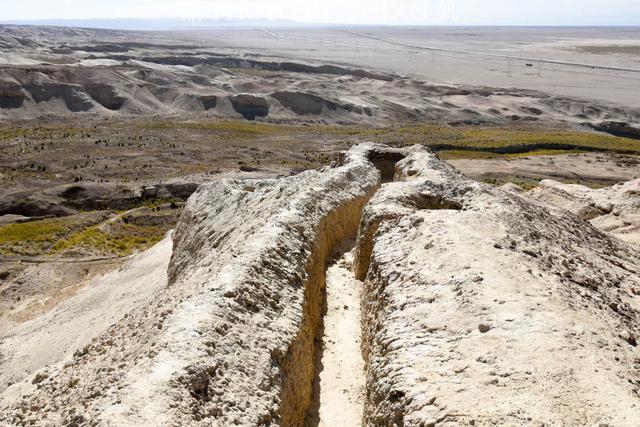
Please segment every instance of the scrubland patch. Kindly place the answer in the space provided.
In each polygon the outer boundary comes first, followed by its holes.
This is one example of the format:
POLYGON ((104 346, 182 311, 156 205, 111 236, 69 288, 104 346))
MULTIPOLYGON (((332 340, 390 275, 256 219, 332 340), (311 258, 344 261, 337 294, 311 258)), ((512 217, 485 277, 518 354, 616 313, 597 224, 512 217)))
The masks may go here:
MULTIPOLYGON (((523 147, 528 155, 560 154, 589 150, 640 153, 640 141, 591 132, 583 132, 563 129, 549 130, 541 128, 503 128, 492 126, 451 126, 436 124, 415 124, 379 128, 348 125, 343 126, 315 124, 309 125, 284 125, 226 120, 220 121, 177 122, 148 123, 141 126, 148 129, 178 129, 182 128, 200 131, 217 137, 240 140, 280 136, 290 136, 293 140, 297 137, 349 138, 353 143, 367 140, 397 146, 405 146, 419 144, 430 146, 437 150, 446 151, 457 158, 473 158, 480 155, 472 152, 463 157, 462 151, 456 153, 456 147, 481 150, 510 147, 523 147)), ((516 155, 524 153, 499 153, 495 154, 511 154, 516 155)))
POLYGON ((213 121, 199 121, 177 122, 150 122, 139 125, 143 129, 184 129, 205 131, 208 133, 224 139, 233 140, 276 135, 283 135, 298 128, 297 126, 267 124, 245 121, 223 120, 217 120, 213 121))
POLYGON ((8 189, 33 185, 33 179, 42 182, 132 182, 151 181, 194 174, 214 175, 221 172, 246 169, 273 170, 304 170, 330 164, 335 154, 357 143, 368 141, 399 147, 421 144, 440 152, 445 159, 485 159, 494 157, 573 153, 588 151, 603 151, 640 155, 640 141, 588 131, 583 132, 564 128, 549 128, 534 124, 521 124, 502 127, 488 126, 450 126, 445 124, 419 123, 382 127, 346 125, 342 126, 317 123, 301 124, 281 124, 235 120, 125 119, 119 118, 111 120, 59 123, 35 126, 27 122, 0 127, 0 140, 7 141, 0 149, 0 182, 8 189))
POLYGON ((65 235, 70 229, 68 224, 61 220, 54 219, 11 224, 0 226, 0 253, 22 252, 21 247, 28 252, 29 248, 36 248, 50 245, 58 238, 65 235))
POLYGON ((150 247, 162 239, 167 230, 162 227, 156 226, 142 226, 127 224, 120 224, 116 227, 111 227, 109 232, 102 231, 98 226, 93 226, 73 234, 64 239, 57 242, 53 247, 53 252, 61 254, 94 252, 94 254, 105 255, 125 256, 135 252, 144 250, 150 247))
POLYGON ((100 222, 108 216, 108 212, 97 211, 61 218, 54 218, 37 220, 0 226, 0 254, 7 255, 23 255, 30 256, 52 254, 54 246, 57 242, 76 231, 100 222))
POLYGON ((33 127, 27 126, 0 126, 0 140, 5 141, 20 138, 39 138, 43 139, 66 138, 75 137, 88 134, 91 130, 83 127, 63 126, 37 126, 33 127))
POLYGON ((156 206, 152 206, 151 212, 142 216, 115 220, 105 226, 107 219, 115 216, 115 212, 103 211, 87 212, 62 218, 52 218, 0 226, 0 254, 8 256, 124 256, 147 249, 162 239, 166 232, 174 226, 178 215, 177 211, 155 211, 156 206))

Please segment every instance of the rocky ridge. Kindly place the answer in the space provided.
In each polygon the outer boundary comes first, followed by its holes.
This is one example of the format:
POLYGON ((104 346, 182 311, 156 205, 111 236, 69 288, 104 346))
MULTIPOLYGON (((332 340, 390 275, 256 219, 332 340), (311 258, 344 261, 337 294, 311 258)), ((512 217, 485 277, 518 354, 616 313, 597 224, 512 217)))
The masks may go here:
POLYGON ((225 181, 204 185, 190 198, 174 236, 174 252, 169 269, 169 284, 147 307, 127 315, 84 348, 63 366, 39 375, 37 392, 14 405, 12 410, 1 412, 0 420, 13 423, 42 422, 89 424, 183 423, 263 425, 268 424, 298 425, 304 421, 310 403, 314 372, 314 339, 321 317, 321 288, 329 255, 342 240, 356 232, 362 207, 378 184, 378 171, 366 158, 366 147, 353 150, 342 165, 319 171, 310 171, 279 180, 225 181))
POLYGON ((383 186, 366 206, 359 234, 356 274, 365 280, 363 296, 363 349, 367 366, 367 396, 364 418, 365 425, 540 425, 545 424, 590 425, 594 424, 633 425, 640 402, 639 361, 637 348, 640 283, 640 258, 637 251, 564 210, 541 207, 524 198, 484 184, 470 181, 433 155, 418 148, 397 164, 396 181, 383 186))
POLYGON ((362 349, 365 361, 366 389, 363 418, 364 425, 489 425, 594 424, 633 425, 640 403, 640 360, 638 353, 640 294, 640 252, 566 210, 547 206, 521 195, 469 180, 423 147, 397 149, 366 143, 352 149, 327 168, 280 179, 222 181, 201 186, 190 198, 174 235, 174 249, 168 272, 169 286, 158 291, 147 305, 129 313, 80 350, 63 365, 46 368, 32 379, 38 388, 0 411, 0 422, 18 424, 133 425, 302 425, 308 420, 318 368, 315 361, 322 324, 326 267, 339 243, 357 234, 354 268, 355 279, 362 280, 362 349))

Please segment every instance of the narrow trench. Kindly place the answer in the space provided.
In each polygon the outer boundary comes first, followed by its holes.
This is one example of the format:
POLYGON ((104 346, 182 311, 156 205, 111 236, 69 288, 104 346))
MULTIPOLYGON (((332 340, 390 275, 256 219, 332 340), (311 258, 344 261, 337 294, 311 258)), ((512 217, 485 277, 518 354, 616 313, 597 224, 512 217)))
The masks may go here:
MULTIPOLYGON (((345 239, 334 251, 326 270, 325 285, 322 291, 322 319, 316 335, 315 372, 313 387, 313 396, 305 423, 306 427, 323 427, 344 426, 357 427, 362 426, 366 385, 365 363, 362 352, 361 301, 363 282, 356 277, 354 259, 356 252, 356 236, 352 235, 345 239)), ((404 157, 403 154, 372 152, 370 158, 380 172, 382 185, 394 180, 396 163, 404 157)))
POLYGON ((316 357, 316 377, 314 383, 314 397, 308 421, 309 426, 329 427, 338 426, 360 426, 362 422, 365 386, 364 362, 361 350, 360 297, 363 284, 355 278, 353 271, 353 258, 355 250, 355 236, 344 241, 337 250, 326 272, 324 322, 320 332, 321 340, 316 357))

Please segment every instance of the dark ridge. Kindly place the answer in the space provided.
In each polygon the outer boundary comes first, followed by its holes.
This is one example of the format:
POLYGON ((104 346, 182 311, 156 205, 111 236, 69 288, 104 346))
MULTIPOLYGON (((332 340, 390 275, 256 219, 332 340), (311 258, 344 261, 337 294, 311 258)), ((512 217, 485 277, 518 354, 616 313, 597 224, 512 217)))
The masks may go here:
POLYGON ((634 127, 629 124, 625 122, 612 122, 603 122, 598 124, 588 123, 587 125, 593 129, 598 131, 607 133, 611 135, 621 137, 639 140, 640 138, 640 128, 634 127))
POLYGON ((191 50, 200 48, 200 46, 179 44, 178 45, 158 44, 139 42, 129 42, 107 43, 96 42, 92 45, 65 45, 61 47, 82 51, 99 53, 110 52, 116 52, 123 53, 128 52, 134 49, 155 49, 178 50, 191 50))
POLYGON ((26 95, 19 84, 15 82, 11 81, 4 80, 0 80, 0 108, 5 109, 14 109, 22 107, 24 103, 24 99, 26 95))
POLYGON ((217 105, 217 96, 212 95, 210 96, 201 96, 200 99, 205 110, 209 110, 215 108, 217 105))
POLYGON ((113 52, 118 52, 122 53, 130 51, 131 49, 125 46, 118 44, 96 44, 98 45, 76 46, 69 46, 69 48, 75 51, 81 51, 98 53, 113 52))
POLYGON ((94 107, 94 105, 83 92, 80 91, 80 88, 74 85, 62 84, 44 84, 40 85, 29 85, 24 87, 31 95, 34 100, 39 103, 49 101, 53 99, 63 99, 68 109, 74 112, 88 111, 94 107))
POLYGON ((56 203, 49 203, 41 201, 25 199, 15 204, 9 203, 0 203, 0 216, 9 214, 18 215, 29 217, 64 217, 75 213, 75 211, 56 203))
POLYGON ((19 98, 14 97, 0 96, 0 109, 15 109, 20 108, 23 106, 24 102, 24 98, 19 97, 19 98))
POLYGON ((120 42, 119 45, 133 49, 134 48, 140 48, 163 49, 183 49, 187 50, 198 49, 202 47, 198 45, 182 44, 158 44, 146 42, 120 42))
POLYGON ((267 100, 260 96, 249 94, 237 94, 229 98, 235 111, 241 114, 246 120, 255 120, 256 117, 266 117, 269 113, 269 106, 267 100))
POLYGON ((516 145, 497 147, 482 147, 464 146, 449 144, 439 144, 429 145, 428 148, 437 151, 455 150, 477 152, 486 152, 498 154, 522 154, 538 150, 558 150, 596 152, 609 152, 623 154, 635 155, 640 154, 639 150, 610 149, 608 148, 577 145, 556 143, 536 143, 538 144, 516 145))
POLYGON ((113 87, 105 84, 99 85, 88 85, 85 89, 88 94, 97 102, 104 107, 110 110, 115 111, 120 110, 126 101, 126 98, 117 95, 113 87))
MULTIPOLYGON (((143 57, 142 61, 167 65, 183 65, 187 66, 206 65, 235 68, 252 68, 268 71, 306 73, 311 74, 325 74, 366 78, 387 81, 393 81, 393 77, 387 74, 375 73, 360 69, 352 69, 331 65, 325 65, 315 66, 306 64, 291 62, 285 62, 263 61, 243 58, 214 56, 208 55, 206 57, 182 56, 143 57)), ((132 59, 122 55, 118 56, 110 56, 109 59, 124 60, 132 59)))
POLYGON ((302 92, 280 91, 272 94, 272 96, 276 99, 285 107, 291 110, 298 115, 304 115, 311 114, 318 115, 322 113, 324 107, 335 111, 339 105, 316 95, 302 92))

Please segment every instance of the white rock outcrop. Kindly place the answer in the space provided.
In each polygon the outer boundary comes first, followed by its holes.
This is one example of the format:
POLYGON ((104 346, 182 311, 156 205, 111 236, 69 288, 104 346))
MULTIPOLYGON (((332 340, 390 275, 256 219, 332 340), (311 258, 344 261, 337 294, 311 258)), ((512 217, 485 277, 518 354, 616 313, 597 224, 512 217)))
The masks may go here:
POLYGON ((363 424, 375 426, 487 425, 637 425, 640 408, 640 252, 566 210, 531 200, 528 196, 471 181, 430 152, 418 147, 397 149, 365 143, 353 148, 329 167, 280 179, 230 180, 203 185, 190 198, 175 233, 167 286, 157 291, 145 306, 130 312, 63 363, 33 376, 36 390, 0 410, 0 425, 266 425, 301 426, 310 421, 322 325, 326 268, 336 247, 357 234, 353 286, 362 286, 361 314, 366 383, 363 424))
POLYGON ((432 154, 417 148, 397 165, 396 182, 385 184, 366 206, 359 234, 356 274, 365 280, 362 304, 364 353, 367 366, 367 397, 364 417, 365 425, 605 425, 630 426, 637 423, 640 406, 640 362, 637 343, 640 308, 640 254, 627 245, 603 233, 563 209, 552 211, 497 188, 470 181, 432 154))
POLYGON ((544 180, 535 188, 527 192, 527 196, 538 201, 557 206, 568 210, 581 218, 589 221, 597 228, 613 235, 640 248, 640 178, 631 181, 600 189, 592 189, 585 186, 574 184, 565 184, 550 180, 544 180))
POLYGON ((133 425, 299 425, 304 422, 311 400, 315 369, 315 341, 322 312, 322 293, 326 264, 333 250, 343 239, 355 235, 363 206, 379 185, 380 173, 367 158, 371 145, 355 147, 336 166, 280 179, 245 181, 225 181, 204 185, 190 198, 174 235, 174 251, 169 270, 169 285, 143 310, 131 313, 76 354, 65 366, 49 370, 46 378, 39 382, 37 391, 0 412, 1 422, 18 424, 133 425))

